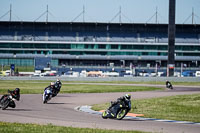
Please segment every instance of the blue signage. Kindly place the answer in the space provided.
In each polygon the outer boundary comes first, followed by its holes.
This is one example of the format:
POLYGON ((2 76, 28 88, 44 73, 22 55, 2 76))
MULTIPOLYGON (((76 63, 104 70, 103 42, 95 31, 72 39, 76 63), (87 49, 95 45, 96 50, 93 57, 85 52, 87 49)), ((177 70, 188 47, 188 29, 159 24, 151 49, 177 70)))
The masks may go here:
POLYGON ((15 69, 15 64, 11 64, 10 67, 10 69, 14 71, 15 69))

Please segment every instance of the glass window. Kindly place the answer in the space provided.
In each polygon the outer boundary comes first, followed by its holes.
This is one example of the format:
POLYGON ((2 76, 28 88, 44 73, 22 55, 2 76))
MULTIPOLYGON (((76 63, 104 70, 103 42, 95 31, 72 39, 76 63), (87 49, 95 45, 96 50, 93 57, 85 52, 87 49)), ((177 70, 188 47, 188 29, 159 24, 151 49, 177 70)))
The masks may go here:
POLYGON ((84 45, 85 49, 94 49, 94 46, 96 45, 92 44, 86 44, 84 45))
POLYGON ((98 45, 98 48, 101 49, 106 49, 106 45, 101 44, 103 45, 98 45))
POLYGON ((35 48, 46 48, 46 44, 34 44, 35 46, 35 48))
POLYGON ((58 44, 47 44, 47 48, 51 48, 52 50, 52 48, 57 49, 58 48, 58 44))
POLYGON ((62 48, 66 49, 70 49, 70 45, 68 44, 59 44, 59 48, 61 48, 62 50, 62 48))
POLYGON ((84 44, 77 44, 76 48, 79 49, 84 49, 84 44))
MULTIPOLYGON (((167 50, 168 48, 168 46, 159 45, 158 47, 157 45, 157 50, 167 50)), ((156 50, 156 49, 155 48, 155 50, 156 50)))
POLYGON ((8 59, 0 59, 0 64, 3 65, 1 64, 5 65, 8 65, 9 63, 8 59))
POLYGON ((34 45, 32 44, 22 44, 22 48, 34 48, 34 45))
POLYGON ((11 46, 8 44, 0 44, 0 48, 9 48, 11 46))
POLYGON ((58 66, 58 60, 54 59, 52 59, 51 62, 51 66, 58 66))
POLYGON ((13 48, 21 48, 21 44, 10 44, 10 47, 13 48))
POLYGON ((137 49, 140 50, 144 49, 144 45, 135 45, 134 44, 133 49, 137 49))
POLYGON ((71 44, 71 48, 74 49, 76 49, 76 44, 71 44))
POLYGON ((111 45, 111 49, 118 49, 118 45, 111 45))

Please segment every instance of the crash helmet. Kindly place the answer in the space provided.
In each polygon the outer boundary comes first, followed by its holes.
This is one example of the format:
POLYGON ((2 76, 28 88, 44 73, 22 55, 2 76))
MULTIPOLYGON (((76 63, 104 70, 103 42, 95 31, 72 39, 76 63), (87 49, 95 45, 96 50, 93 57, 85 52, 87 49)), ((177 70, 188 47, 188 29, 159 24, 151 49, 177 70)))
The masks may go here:
POLYGON ((14 92, 15 94, 19 94, 20 93, 20 89, 19 88, 15 88, 14 92))
POLYGON ((131 98, 131 94, 125 94, 124 98, 125 96, 125 99, 130 100, 131 98))
POLYGON ((57 82, 60 82, 59 78, 58 80, 57 78, 57 82))

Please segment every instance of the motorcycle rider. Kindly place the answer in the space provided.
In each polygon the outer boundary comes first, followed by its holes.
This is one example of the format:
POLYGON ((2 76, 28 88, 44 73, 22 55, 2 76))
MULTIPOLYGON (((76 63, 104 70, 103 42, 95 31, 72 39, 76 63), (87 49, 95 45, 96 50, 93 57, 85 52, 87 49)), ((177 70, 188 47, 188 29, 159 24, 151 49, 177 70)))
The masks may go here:
POLYGON ((109 110, 114 106, 119 103, 129 104, 127 103, 129 102, 131 98, 131 94, 125 94, 125 95, 117 99, 117 101, 113 101, 115 102, 111 101, 111 107, 110 105, 109 110))
POLYGON ((44 91, 48 89, 52 91, 52 94, 55 89, 55 85, 54 82, 51 82, 49 86, 44 89, 44 91))
POLYGON ((60 80, 58 78, 54 85, 55 89, 54 93, 55 92, 54 94, 53 92, 53 97, 57 95, 60 91, 62 84, 60 80))
POLYGON ((168 88, 172 89, 172 86, 171 81, 170 83, 167 79, 166 81, 166 88, 168 88))
MULTIPOLYGON (((8 90, 8 93, 10 93, 10 95, 11 95, 13 99, 19 101, 20 99, 20 89, 18 88, 16 88, 12 91, 8 90)), ((14 108, 16 107, 16 105, 14 101, 12 100, 9 104, 8 106, 14 108)), ((5 97, 9 95, 9 94, 5 94, 7 95, 3 95, 0 100, 0 106, 1 108, 1 103, 5 102, 3 101, 5 97)))

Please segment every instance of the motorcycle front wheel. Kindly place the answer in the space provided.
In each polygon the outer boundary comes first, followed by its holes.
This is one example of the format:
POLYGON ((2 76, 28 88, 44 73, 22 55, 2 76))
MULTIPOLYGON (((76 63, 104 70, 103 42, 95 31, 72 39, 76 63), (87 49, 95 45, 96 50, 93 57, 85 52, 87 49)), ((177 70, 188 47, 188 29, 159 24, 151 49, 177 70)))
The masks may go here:
POLYGON ((48 102, 45 100, 44 99, 43 104, 46 104, 48 102))
POLYGON ((5 110, 7 108, 8 108, 10 102, 8 98, 6 99, 5 100, 2 104, 1 102, 2 108, 1 106, 2 110, 5 110))
POLYGON ((107 112, 105 110, 102 114, 102 118, 105 119, 107 119, 107 112))
POLYGON ((117 120, 121 120, 122 119, 126 116, 127 112, 127 109, 120 109, 117 114, 116 117, 117 120))
POLYGON ((46 104, 47 102, 47 96, 43 95, 43 104, 46 104))

